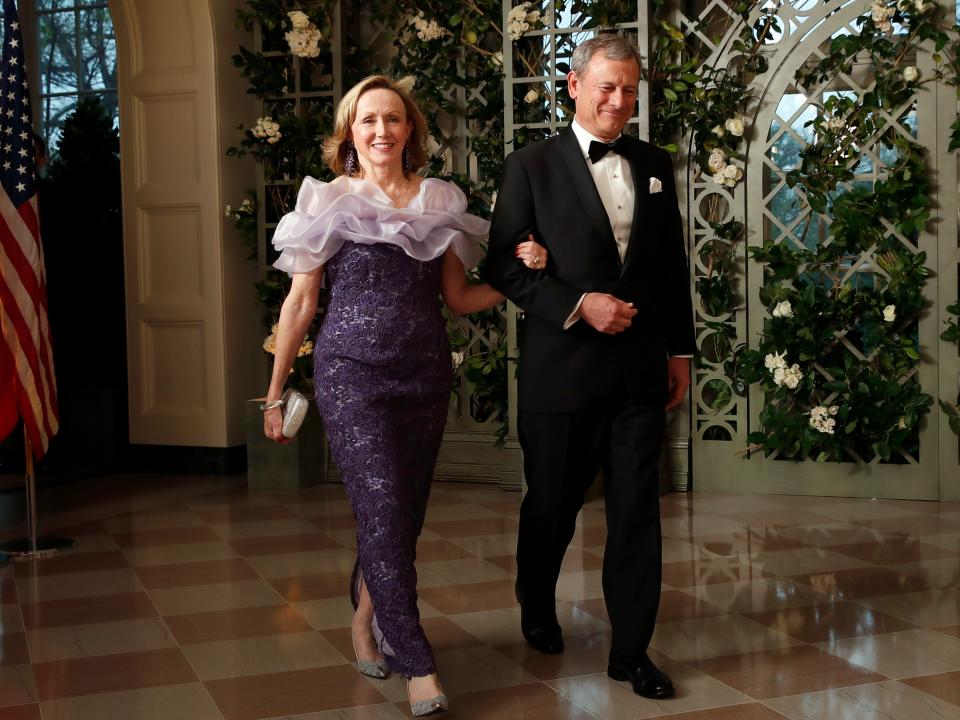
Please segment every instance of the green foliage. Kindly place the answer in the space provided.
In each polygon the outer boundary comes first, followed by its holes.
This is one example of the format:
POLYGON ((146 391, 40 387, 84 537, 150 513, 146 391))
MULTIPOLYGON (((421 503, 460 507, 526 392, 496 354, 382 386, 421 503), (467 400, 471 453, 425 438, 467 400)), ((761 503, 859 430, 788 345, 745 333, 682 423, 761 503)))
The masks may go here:
MULTIPOLYGON (((263 109, 263 118, 252 118, 236 128, 244 133, 238 145, 226 149, 227 156, 240 158, 249 155, 259 163, 263 171, 266 195, 259 199, 253 189, 237 208, 227 207, 226 216, 231 218, 251 261, 258 261, 259 245, 258 214, 262 210, 266 222, 275 222, 293 206, 296 190, 305 175, 331 180, 332 175, 322 162, 322 139, 332 128, 332 109, 324 105, 330 101, 316 94, 332 87, 332 58, 328 42, 333 35, 333 0, 248 0, 245 6, 237 11, 237 25, 259 36, 259 49, 242 48, 232 58, 233 64, 250 83, 248 92, 260 99, 263 109), (288 12, 303 11, 320 33, 319 54, 315 57, 299 57, 292 54, 284 34, 294 29, 288 12), (262 133, 261 119, 277 122, 278 135, 272 138, 262 133)), ((289 289, 290 279, 286 274, 270 268, 254 286, 257 303, 263 309, 262 322, 266 330, 278 321, 280 308, 289 289)), ((295 359, 289 384, 304 392, 312 392, 312 357, 305 356, 295 359)), ((322 317, 325 299, 321 297, 317 315, 308 332, 312 337, 322 317)))
MULTIPOLYGON (((904 65, 921 41, 940 41, 939 10, 904 2, 895 9, 893 19, 907 29, 896 36, 868 14, 857 19, 861 34, 836 36, 822 61, 801 67, 796 79, 800 88, 829 86, 856 63, 870 62, 875 78, 874 86, 860 96, 836 92, 826 99, 816 117, 808 123, 815 139, 800 152, 800 166, 786 174, 788 187, 795 188, 810 211, 802 235, 752 249, 752 258, 764 264, 764 284, 759 298, 772 311, 756 349, 737 348, 736 370, 744 381, 760 385, 766 397, 760 416, 762 428, 749 436, 752 447, 784 458, 869 461, 874 458, 897 462, 899 453, 915 454, 919 444, 918 424, 934 400, 920 389, 917 371, 921 360, 917 331, 919 316, 926 306, 922 293, 929 274, 925 253, 917 251, 918 238, 931 220, 930 179, 924 149, 898 132, 888 117, 909 128, 915 93, 926 83, 904 65), (880 179, 868 187, 854 179, 865 147, 873 147, 885 163, 880 179), (830 232, 825 242, 808 237, 808 231, 819 213, 827 217, 830 232), (803 377, 795 387, 774 373, 780 356, 803 377), (811 413, 816 408, 830 408, 831 426, 819 424, 811 413)), ((956 340, 958 332, 952 327, 945 334, 956 340)), ((951 427, 959 424, 951 414, 951 427)))

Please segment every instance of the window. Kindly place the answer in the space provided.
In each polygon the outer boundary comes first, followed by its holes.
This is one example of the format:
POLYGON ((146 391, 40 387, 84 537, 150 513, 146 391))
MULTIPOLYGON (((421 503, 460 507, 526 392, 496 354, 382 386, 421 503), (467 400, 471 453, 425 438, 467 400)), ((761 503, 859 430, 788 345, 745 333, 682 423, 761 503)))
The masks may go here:
POLYGON ((35 128, 46 140, 51 154, 55 154, 63 121, 75 108, 79 99, 94 96, 99 97, 116 124, 118 116, 117 83, 117 56, 114 30, 107 2, 103 0, 25 0, 21 5, 21 18, 31 13, 36 33, 33 56, 28 61, 33 91, 35 128))

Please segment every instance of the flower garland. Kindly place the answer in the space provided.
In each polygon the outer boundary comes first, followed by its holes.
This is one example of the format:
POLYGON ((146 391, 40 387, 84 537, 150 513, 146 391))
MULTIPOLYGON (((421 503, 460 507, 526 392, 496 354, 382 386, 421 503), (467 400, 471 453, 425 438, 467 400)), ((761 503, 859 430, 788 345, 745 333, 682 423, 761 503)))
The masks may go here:
POLYGON ((857 20, 861 33, 835 36, 828 55, 813 67, 800 69, 796 77, 802 89, 829 85, 858 58, 868 57, 874 70, 874 88, 855 98, 837 92, 826 100, 812 124, 817 140, 802 150, 800 167, 787 173, 787 186, 798 189, 811 210, 801 244, 817 214, 829 215, 830 243, 794 245, 769 243, 751 250, 754 259, 764 264, 765 281, 759 297, 772 311, 756 350, 739 349, 739 377, 763 388, 767 399, 760 413, 761 429, 750 435, 751 448, 789 458, 814 457, 821 460, 902 461, 899 455, 916 455, 919 448, 918 424, 934 400, 920 389, 916 371, 920 363, 917 332, 918 316, 927 304, 921 293, 929 274, 925 253, 912 250, 931 217, 929 174, 924 148, 886 123, 887 113, 905 127, 914 94, 925 84, 945 77, 950 67, 940 64, 932 77, 922 81, 915 66, 905 64, 923 42, 932 42, 938 51, 948 44, 953 29, 942 25, 940 9, 922 0, 901 0, 896 5, 876 0, 857 20), (884 148, 889 165, 870 189, 853 182, 863 149, 872 144, 884 148), (797 359, 795 374, 789 382, 771 359, 788 354, 797 359), (878 269, 867 282, 857 268, 871 256, 878 269))
MULTIPOLYGON (((248 0, 245 7, 237 11, 237 24, 251 32, 257 29, 261 36, 261 48, 253 50, 242 47, 232 59, 233 63, 250 82, 249 92, 259 98, 267 112, 245 128, 239 145, 228 149, 226 154, 231 157, 253 156, 263 168, 266 196, 260 199, 252 189, 237 208, 226 206, 225 213, 248 248, 250 261, 258 262, 258 216, 261 207, 267 222, 275 222, 293 206, 296 190, 305 174, 327 180, 331 177, 321 158, 322 138, 331 130, 330 113, 299 112, 292 98, 298 93, 306 94, 332 85, 332 60, 328 41, 332 36, 333 0, 309 0, 293 3, 286 0, 248 0)), ((263 344, 264 353, 273 355, 275 331, 280 308, 289 288, 290 281, 286 274, 269 268, 262 279, 255 283, 256 298, 263 311, 263 326, 272 329, 263 344)), ((312 343, 306 338, 293 363, 289 384, 302 392, 312 393, 312 343)), ((317 315, 307 337, 314 331, 322 314, 324 299, 322 295, 317 315)))

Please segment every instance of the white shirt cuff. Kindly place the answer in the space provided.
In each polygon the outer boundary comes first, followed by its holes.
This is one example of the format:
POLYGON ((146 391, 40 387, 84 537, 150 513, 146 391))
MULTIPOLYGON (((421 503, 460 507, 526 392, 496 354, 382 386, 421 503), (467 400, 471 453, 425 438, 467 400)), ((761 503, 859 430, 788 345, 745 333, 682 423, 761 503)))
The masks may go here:
POLYGON ((586 294, 586 293, 581 295, 579 300, 563 325, 563 329, 566 330, 573 326, 580 318, 579 311, 586 294))

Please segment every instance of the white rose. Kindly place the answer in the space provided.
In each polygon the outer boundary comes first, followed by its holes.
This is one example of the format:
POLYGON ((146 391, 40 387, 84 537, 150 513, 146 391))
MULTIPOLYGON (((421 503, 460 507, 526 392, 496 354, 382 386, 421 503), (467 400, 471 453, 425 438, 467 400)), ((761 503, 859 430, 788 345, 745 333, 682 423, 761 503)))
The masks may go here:
POLYGON ((313 342, 307 339, 306 335, 304 341, 298 351, 298 357, 304 357, 310 355, 313 351, 313 342))
POLYGON ((786 374, 785 368, 779 367, 774 370, 773 379, 774 383, 778 386, 780 386, 784 383, 786 374))
POLYGON ((732 118, 727 119, 725 123, 725 129, 733 135, 739 137, 743 135, 745 129, 745 125, 741 115, 737 115, 732 118))
POLYGON ((794 364, 784 372, 783 383, 790 389, 795 389, 802 379, 802 375, 797 364, 794 364))
POLYGON ((725 129, 721 125, 717 125, 711 129, 711 132, 719 138, 723 138, 726 133, 725 129))
POLYGON ((287 13, 289 18, 290 18, 292 25, 295 29, 306 29, 310 24, 310 20, 308 16, 301 11, 292 11, 287 13))
POLYGON ((728 187, 733 187, 743 178, 743 173, 741 169, 733 164, 731 164, 724 167, 722 174, 724 181, 724 185, 728 187))
POLYGON ((906 420, 905 422, 905 417, 901 416, 899 419, 898 424, 898 429, 906 429, 907 427, 906 420))
POLYGON ((503 62, 503 52, 497 52, 491 56, 491 62, 496 66, 502 66, 503 62))
POLYGON ((276 348, 276 343, 275 330, 276 326, 274 326, 274 329, 265 339, 262 346, 264 351, 270 354, 275 354, 276 348))
POLYGON ((839 408, 837 405, 833 405, 828 408, 829 415, 835 415, 839 412, 839 408))
POLYGON ((906 82, 914 82, 918 79, 919 75, 917 68, 914 66, 907 66, 903 71, 903 77, 906 82))
POLYGON ((775 353, 766 355, 764 361, 765 367, 769 370, 774 370, 778 368, 786 368, 786 351, 780 354, 775 353))
POLYGON ((846 126, 845 120, 843 118, 834 116, 830 118, 826 123, 828 128, 835 131, 843 130, 846 126))
POLYGON ((875 23, 886 23, 895 13, 895 9, 880 3, 875 2, 871 8, 871 16, 875 23))
POLYGON ((886 306, 883 310, 883 318, 885 322, 891 322, 895 321, 896 317, 896 309, 895 305, 891 304, 886 306))
POLYGON ((464 360, 464 351, 451 351, 451 357, 454 370, 458 369, 464 360))
POLYGON ((294 55, 299 57, 314 58, 318 56, 320 51, 319 46, 321 35, 318 29, 314 26, 310 25, 309 27, 302 29, 295 28, 284 35, 289 47, 290 52, 294 55))
POLYGON ((727 183, 722 172, 711 175, 711 177, 716 184, 723 186, 727 183))
POLYGON ((773 317, 782 318, 788 318, 793 316, 792 304, 787 300, 777 303, 772 312, 773 317))
POLYGON ((523 99, 525 103, 531 104, 537 101, 539 97, 538 92, 534 89, 530 89, 525 95, 523 99))
POLYGON ((228 204, 225 208, 225 215, 226 217, 230 217, 233 211, 232 207, 228 204))
POLYGON ((726 161, 724 153, 720 148, 715 148, 711 153, 708 160, 708 167, 713 173, 721 172, 726 166, 726 161))

